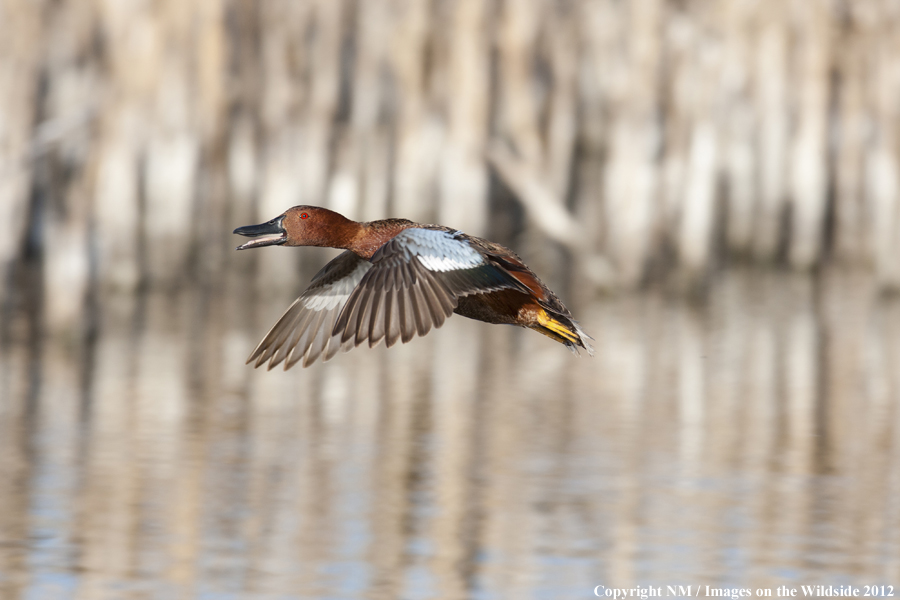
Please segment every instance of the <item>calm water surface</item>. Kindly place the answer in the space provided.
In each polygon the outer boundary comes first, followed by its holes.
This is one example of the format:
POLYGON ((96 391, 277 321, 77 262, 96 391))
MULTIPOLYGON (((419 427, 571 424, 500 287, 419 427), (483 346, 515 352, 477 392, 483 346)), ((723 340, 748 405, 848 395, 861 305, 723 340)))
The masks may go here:
POLYGON ((784 275, 737 273, 723 277, 702 307, 654 295, 600 300, 577 308, 586 329, 597 338, 597 357, 576 359, 557 344, 531 332, 452 319, 439 331, 401 347, 352 352, 308 369, 266 372, 243 366, 244 358, 291 298, 286 294, 250 300, 240 289, 103 299, 98 336, 87 348, 66 339, 35 339, 24 316, 10 324, 0 359, 0 598, 408 599, 590 598, 595 586, 701 585, 754 588, 816 584, 900 584, 900 302, 877 298, 865 280, 835 275, 816 281, 784 275))

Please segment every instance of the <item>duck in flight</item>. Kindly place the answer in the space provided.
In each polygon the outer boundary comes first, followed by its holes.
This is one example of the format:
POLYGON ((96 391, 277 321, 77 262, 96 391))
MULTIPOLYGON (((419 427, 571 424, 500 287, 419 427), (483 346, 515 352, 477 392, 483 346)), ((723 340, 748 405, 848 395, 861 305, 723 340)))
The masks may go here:
POLYGON ((304 368, 322 356, 326 362, 340 350, 347 351, 366 342, 372 348, 384 339, 388 347, 428 333, 433 328, 439 328, 452 313, 493 324, 511 324, 533 329, 570 348, 577 355, 579 346, 592 355, 591 337, 584 332, 557 296, 507 247, 444 226, 421 224, 403 219, 390 219, 359 223, 322 207, 296 206, 264 224, 239 227, 232 233, 254 238, 236 248, 241 250, 274 245, 332 247, 346 250, 318 272, 309 285, 268 332, 248 358, 256 368, 267 362, 269 370, 283 362, 285 370, 302 360, 304 368))

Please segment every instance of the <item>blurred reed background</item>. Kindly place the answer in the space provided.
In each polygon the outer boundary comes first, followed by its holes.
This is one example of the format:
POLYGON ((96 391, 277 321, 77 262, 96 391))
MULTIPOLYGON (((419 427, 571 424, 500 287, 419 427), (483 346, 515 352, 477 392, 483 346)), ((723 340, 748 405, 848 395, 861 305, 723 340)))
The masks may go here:
POLYGON ((759 588, 787 584, 900 584, 900 301, 900 246, 900 0, 0 0, 0 599, 347 598, 586 598, 596 585, 724 585, 759 588), (267 372, 244 367, 242 360, 333 250, 269 248, 236 254, 232 228, 267 220, 300 203, 323 205, 360 220, 392 216, 442 223, 510 245, 558 292, 597 343, 597 356, 576 360, 564 348, 531 332, 452 319, 439 331, 400 347, 359 350, 305 370, 267 372))
MULTIPOLYGON (((894 0, 823 1, 739 0, 724 2, 644 0, 437 0, 179 1, 1 0, 0 16, 0 259, 7 287, 25 256, 41 264, 47 322, 51 329, 78 323, 93 287, 127 290, 214 279, 226 267, 233 227, 270 218, 296 203, 325 205, 361 220, 395 216, 441 223, 517 245, 541 267, 568 270, 586 285, 627 289, 674 274, 692 284, 704 281, 729 256, 805 269, 838 261, 874 271, 882 288, 900 287, 900 129, 900 5, 894 0)), ((263 282, 296 286, 297 280, 261 266, 263 282)))

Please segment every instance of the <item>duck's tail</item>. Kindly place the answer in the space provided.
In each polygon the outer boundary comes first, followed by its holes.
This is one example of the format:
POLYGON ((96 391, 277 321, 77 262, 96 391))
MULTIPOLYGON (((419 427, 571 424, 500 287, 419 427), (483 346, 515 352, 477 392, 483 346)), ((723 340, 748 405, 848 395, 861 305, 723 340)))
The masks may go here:
POLYGON ((567 346, 575 355, 579 355, 578 348, 580 347, 586 350, 590 356, 594 356, 594 349, 590 342, 593 338, 584 331, 575 320, 563 315, 551 312, 542 308, 537 314, 537 324, 529 326, 536 331, 567 346))

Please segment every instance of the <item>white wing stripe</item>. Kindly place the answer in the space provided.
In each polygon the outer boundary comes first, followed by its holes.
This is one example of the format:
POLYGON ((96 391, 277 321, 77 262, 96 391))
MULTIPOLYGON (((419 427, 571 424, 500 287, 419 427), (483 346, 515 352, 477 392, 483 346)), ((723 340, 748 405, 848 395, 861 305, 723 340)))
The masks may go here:
POLYGON ((371 266, 368 262, 360 262, 360 264, 347 276, 338 281, 321 287, 307 297, 304 302, 306 309, 314 311, 331 310, 345 302, 353 290, 371 266))
POLYGON ((269 370, 283 361, 286 369, 302 359, 305 367, 321 355, 325 361, 341 348, 340 339, 333 339, 332 328, 341 310, 354 289, 372 265, 368 262, 357 257, 348 251, 333 260, 313 279, 311 286, 295 301, 270 330, 251 355, 247 362, 255 361, 257 367, 267 362, 269 370), (348 268, 354 261, 356 265, 349 273, 325 285, 315 285, 324 277, 334 276, 335 269, 348 268))
POLYGON ((481 254, 462 241, 455 239, 453 234, 445 231, 415 228, 411 228, 403 231, 394 238, 397 243, 409 253, 417 257, 421 264, 429 270, 443 272, 453 270, 468 269, 485 263, 484 259, 481 254))
MULTIPOLYGON (((483 260, 475 261, 467 258, 461 259, 455 256, 440 256, 419 254, 417 257, 421 264, 431 271, 437 271, 442 272, 472 268, 484 262, 483 260)), ((480 255, 477 256, 480 260, 480 255)))

